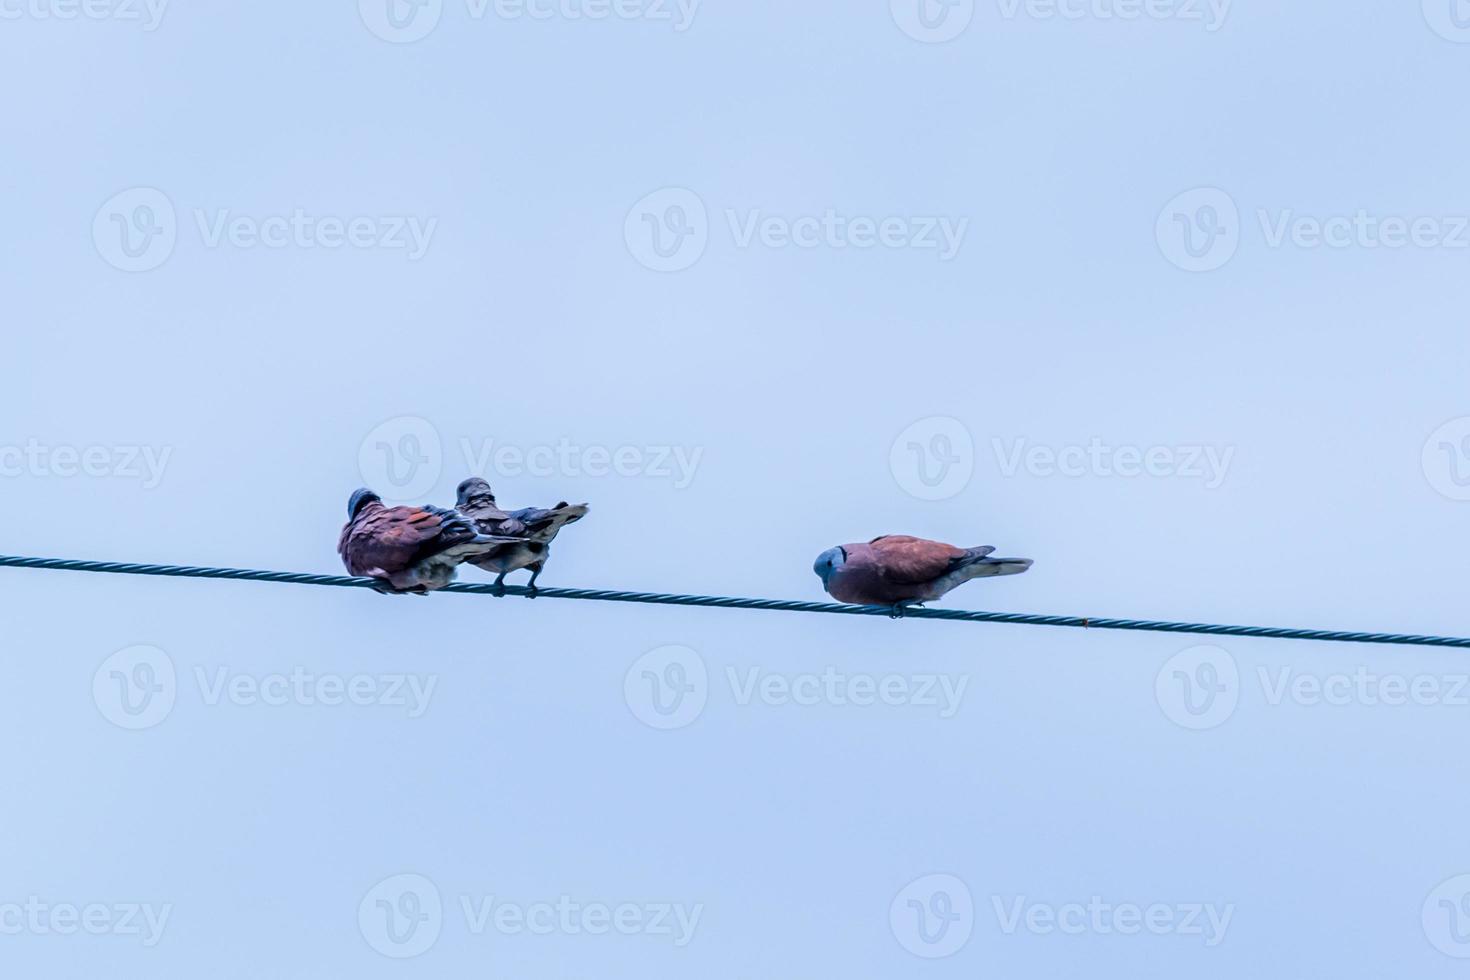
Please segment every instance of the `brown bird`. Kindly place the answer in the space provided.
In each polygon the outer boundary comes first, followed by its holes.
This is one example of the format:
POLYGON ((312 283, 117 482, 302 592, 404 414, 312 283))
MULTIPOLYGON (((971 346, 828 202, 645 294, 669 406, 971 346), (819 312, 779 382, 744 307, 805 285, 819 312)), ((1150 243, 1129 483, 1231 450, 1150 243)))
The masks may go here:
POLYGON ((456 510, 476 521, 478 529, 485 534, 507 536, 517 539, 514 543, 504 545, 470 562, 485 570, 497 574, 495 585, 502 588, 507 574, 525 567, 532 571, 527 587, 534 593, 537 579, 543 570, 548 557, 550 544, 563 527, 584 517, 590 511, 587 505, 571 505, 563 501, 550 509, 529 508, 508 512, 499 508, 491 487, 486 480, 477 477, 466 480, 459 485, 456 510))
POLYGON ((377 493, 362 488, 353 494, 349 503, 349 520, 340 538, 338 551, 350 575, 374 578, 378 582, 377 591, 387 594, 422 594, 442 588, 454 580, 458 564, 516 539, 482 534, 471 520, 456 512, 433 507, 385 507, 377 493))
POLYGON ((813 566, 829 594, 843 603, 893 606, 899 614, 903 608, 939 599, 958 586, 974 578, 1021 574, 1033 565, 1030 559, 992 558, 994 547, 961 548, 940 542, 902 535, 881 536, 867 543, 843 545, 821 553, 813 566))

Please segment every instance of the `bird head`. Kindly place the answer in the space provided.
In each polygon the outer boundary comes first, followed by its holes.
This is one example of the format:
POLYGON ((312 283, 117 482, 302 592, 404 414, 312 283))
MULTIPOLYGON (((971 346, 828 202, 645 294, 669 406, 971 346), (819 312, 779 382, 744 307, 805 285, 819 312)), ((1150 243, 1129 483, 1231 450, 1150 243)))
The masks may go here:
POLYGON ((813 567, 814 572, 822 579, 825 585, 832 574, 840 568, 847 561, 847 553, 843 547, 835 547, 823 552, 816 560, 813 567))
POLYGON ((473 477, 463 481, 457 489, 457 506, 464 506, 479 498, 488 498, 488 503, 495 504, 495 498, 490 484, 481 477, 473 477))
POLYGON ((364 487, 354 492, 350 498, 348 510, 350 520, 355 518, 363 507, 372 502, 381 503, 381 498, 371 490, 364 487))

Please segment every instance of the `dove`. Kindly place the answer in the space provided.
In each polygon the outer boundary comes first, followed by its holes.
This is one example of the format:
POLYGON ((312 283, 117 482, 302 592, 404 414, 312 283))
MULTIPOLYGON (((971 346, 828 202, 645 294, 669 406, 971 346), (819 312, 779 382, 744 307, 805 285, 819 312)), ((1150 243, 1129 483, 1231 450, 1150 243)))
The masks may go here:
POLYGON ((529 508, 508 512, 499 508, 491 487, 485 480, 476 477, 465 480, 458 488, 457 511, 473 519, 482 533, 494 535, 507 535, 517 539, 514 543, 502 546, 479 558, 471 559, 472 563, 484 570, 498 574, 495 585, 503 588, 506 574, 527 567, 532 573, 527 586, 534 593, 537 579, 543 570, 549 554, 550 543, 564 526, 581 519, 589 510, 588 505, 571 505, 563 501, 550 509, 529 508))
POLYGON ((880 536, 865 544, 849 544, 824 551, 813 565, 828 594, 844 603, 893 606, 897 610, 936 600, 970 579, 1023 573, 1033 565, 1031 559, 991 558, 994 548, 986 546, 966 549, 939 542, 903 535, 880 536))
POLYGON ((342 533, 338 551, 350 575, 374 578, 378 583, 377 590, 386 594, 422 594, 442 588, 454 580, 458 564, 517 539, 482 534, 472 520, 454 511, 433 507, 386 507, 379 496, 369 489, 358 489, 349 501, 349 520, 342 533))

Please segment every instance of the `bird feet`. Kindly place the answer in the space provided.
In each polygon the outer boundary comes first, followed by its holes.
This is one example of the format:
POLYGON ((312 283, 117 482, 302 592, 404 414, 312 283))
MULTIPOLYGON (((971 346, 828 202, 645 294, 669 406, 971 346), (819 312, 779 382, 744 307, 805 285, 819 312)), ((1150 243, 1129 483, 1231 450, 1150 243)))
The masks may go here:
POLYGON ((373 576, 373 579, 376 584, 372 587, 374 591, 382 595, 393 596, 401 596, 410 593, 403 589, 396 587, 389 578, 373 576))
POLYGON ((894 604, 889 618, 895 620, 905 619, 907 610, 924 607, 924 603, 916 601, 905 601, 894 604))
MULTIPOLYGON (((508 594, 506 585, 504 581, 506 575, 502 574, 492 583, 493 595, 498 598, 503 598, 508 594)), ((525 597, 530 598, 536 598, 539 593, 536 583, 536 575, 533 575, 525 587, 525 597)))

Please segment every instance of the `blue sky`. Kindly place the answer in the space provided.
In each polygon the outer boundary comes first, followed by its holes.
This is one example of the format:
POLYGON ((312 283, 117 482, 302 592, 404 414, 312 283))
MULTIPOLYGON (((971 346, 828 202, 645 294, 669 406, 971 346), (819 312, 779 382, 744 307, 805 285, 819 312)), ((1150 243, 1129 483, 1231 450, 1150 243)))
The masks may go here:
MULTIPOLYGON (((1459 0, 1360 6, 1177 0, 814 0, 800 5, 659 0, 397 0, 195 8, 138 0, 0 0, 0 77, 6 84, 0 271, 12 382, 0 394, 5 553, 333 572, 347 495, 365 482, 392 498, 448 504, 460 479, 480 470, 511 506, 587 500, 592 513, 560 538, 542 584, 821 599, 811 560, 830 545, 904 531, 1036 560, 1027 575, 972 583, 945 601, 950 607, 1462 635, 1470 488, 1465 82, 1470 71, 1470 11, 1459 0)), ((1453 651, 1179 637, 459 596, 394 601, 364 592, 4 570, 11 680, 0 691, 12 786, 0 815, 0 968, 24 976, 815 976, 1457 976, 1470 949, 1470 849, 1463 840, 1470 665, 1453 651)))

